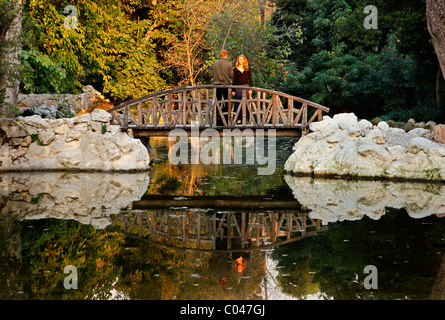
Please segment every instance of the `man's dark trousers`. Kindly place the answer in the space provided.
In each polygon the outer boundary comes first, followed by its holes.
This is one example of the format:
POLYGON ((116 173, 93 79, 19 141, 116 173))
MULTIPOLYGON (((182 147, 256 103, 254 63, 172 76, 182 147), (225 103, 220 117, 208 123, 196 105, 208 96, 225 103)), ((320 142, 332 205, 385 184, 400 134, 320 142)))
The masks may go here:
MULTIPOLYGON (((217 88, 216 91, 216 97, 218 101, 224 100, 228 100, 228 92, 229 92, 228 88, 217 88)), ((215 108, 215 112, 217 112, 217 126, 223 126, 224 124, 221 118, 221 116, 218 109, 215 108)), ((227 114, 228 110, 228 103, 226 102, 220 105, 222 113, 226 112, 227 114)), ((226 117, 226 122, 228 122, 228 117, 226 117)))

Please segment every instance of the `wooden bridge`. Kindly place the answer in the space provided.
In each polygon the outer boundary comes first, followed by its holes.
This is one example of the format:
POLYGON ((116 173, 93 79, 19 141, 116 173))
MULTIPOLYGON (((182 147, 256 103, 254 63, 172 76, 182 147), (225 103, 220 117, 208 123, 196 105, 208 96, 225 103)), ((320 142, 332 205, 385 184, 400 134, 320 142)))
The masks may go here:
MULTIPOLYGON (((211 128, 220 130, 237 128, 242 129, 251 128, 256 133, 256 129, 275 129, 276 136, 298 136, 305 133, 310 123, 322 120, 322 112, 329 112, 329 108, 301 98, 275 91, 254 87, 236 86, 199 85, 175 88, 150 94, 143 97, 125 102, 109 110, 113 117, 112 123, 121 125, 123 130, 132 129, 135 137, 150 136, 168 136, 171 130, 177 128, 185 129, 189 134, 192 128, 200 130, 211 128), (217 88, 228 90, 228 98, 224 100, 217 100, 217 88), (236 88, 244 90, 241 98, 235 98, 232 94, 236 88)), ((266 136, 269 130, 264 130, 266 136)))

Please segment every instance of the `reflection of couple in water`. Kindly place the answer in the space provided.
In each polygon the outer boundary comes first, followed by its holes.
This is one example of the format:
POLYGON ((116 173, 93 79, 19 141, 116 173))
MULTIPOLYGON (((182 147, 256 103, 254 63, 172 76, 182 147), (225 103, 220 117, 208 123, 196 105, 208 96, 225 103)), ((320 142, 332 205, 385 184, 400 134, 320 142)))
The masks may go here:
MULTIPOLYGON (((223 232, 222 236, 218 236, 216 240, 215 249, 219 250, 213 253, 209 263, 213 274, 217 276, 221 285, 226 285, 227 281, 227 277, 232 273, 233 263, 237 274, 240 275, 247 269, 247 263, 250 258, 250 252, 245 250, 248 244, 246 242, 243 247, 242 241, 247 240, 241 238, 240 230, 236 227, 229 229, 228 226, 229 221, 227 221, 222 225, 223 232), (230 251, 228 244, 228 240, 230 240, 230 251), (233 235, 231 236, 232 231, 233 229, 233 235)), ((237 225, 241 228, 243 227, 242 220, 242 213, 234 213, 237 225)), ((244 227, 247 232, 248 222, 247 220, 244 227)), ((222 216, 222 213, 216 214, 222 216)))

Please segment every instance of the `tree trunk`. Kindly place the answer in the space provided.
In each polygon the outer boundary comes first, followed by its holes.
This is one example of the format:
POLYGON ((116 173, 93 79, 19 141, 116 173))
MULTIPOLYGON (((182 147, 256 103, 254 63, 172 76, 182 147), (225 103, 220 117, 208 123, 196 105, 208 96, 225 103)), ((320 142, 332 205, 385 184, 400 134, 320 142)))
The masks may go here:
POLYGON ((261 20, 261 26, 263 26, 264 28, 265 22, 265 12, 267 0, 260 0, 259 3, 260 14, 261 20))
POLYGON ((6 32, 4 36, 4 40, 7 44, 6 52, 2 58, 2 62, 6 69, 6 73, 0 76, 5 77, 2 82, 6 91, 5 92, 5 105, 10 107, 4 110, 10 116, 14 115, 13 109, 17 106, 20 80, 19 82, 18 72, 20 65, 21 42, 22 22, 22 0, 16 0, 15 5, 16 6, 13 11, 16 13, 14 19, 6 32))
POLYGON ((438 109, 440 108, 441 98, 441 77, 442 71, 441 73, 441 69, 439 66, 436 78, 436 104, 438 109))
POLYGON ((445 78, 445 1, 441 0, 426 0, 426 10, 427 24, 428 30, 432 38, 432 42, 435 49, 442 72, 442 74, 445 78))

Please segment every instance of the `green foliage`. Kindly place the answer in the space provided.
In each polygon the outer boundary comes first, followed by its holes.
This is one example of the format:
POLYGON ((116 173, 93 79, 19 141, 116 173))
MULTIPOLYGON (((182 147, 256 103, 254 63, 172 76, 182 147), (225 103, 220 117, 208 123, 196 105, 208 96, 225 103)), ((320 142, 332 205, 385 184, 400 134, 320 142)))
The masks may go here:
MULTIPOLYGON (((36 143, 40 146, 43 146, 43 142, 40 139, 38 134, 32 134, 30 135, 31 137, 31 141, 34 142, 38 142, 36 143)), ((42 194, 38 194, 40 195, 36 198, 33 198, 33 201, 30 203, 38 203, 38 201, 41 197, 42 196, 44 195, 42 194)))
POLYGON ((284 90, 288 92, 296 92, 317 102, 325 104, 332 108, 334 113, 344 110, 355 111, 360 117, 371 117, 377 113, 384 113, 392 110, 412 107, 412 102, 418 98, 415 80, 415 63, 412 58, 402 56, 393 49, 389 48, 377 53, 367 54, 362 59, 351 54, 339 53, 324 51, 313 55, 310 59, 307 66, 301 71, 297 70, 298 66, 291 64, 288 70, 288 75, 283 85, 284 90))
MULTIPOLYGON (((223 47, 229 51, 229 60, 233 62, 241 52, 248 58, 255 86, 284 91, 325 104, 335 112, 350 110, 362 117, 373 117, 387 113, 435 105, 430 101, 434 91, 438 64, 426 25, 425 1, 378 0, 373 3, 378 9, 378 30, 368 30, 362 25, 366 14, 363 10, 369 3, 365 0, 276 0, 270 3, 274 7, 270 18, 261 19, 261 14, 268 10, 263 1, 231 1, 163 0, 152 2, 137 0, 80 0, 75 3, 78 15, 78 28, 68 29, 64 27, 64 8, 70 4, 67 0, 55 1, 31 0, 24 4, 24 48, 22 52, 23 74, 21 88, 24 93, 52 92, 57 93, 75 92, 89 83, 109 97, 114 103, 138 97, 173 86, 195 84, 211 81, 204 71, 219 57, 219 52, 223 47)), ((436 110, 425 109, 426 113, 437 114, 436 110)))
POLYGON ((30 48, 30 51, 22 50, 21 56, 24 67, 22 78, 22 88, 24 92, 35 93, 41 93, 54 92, 58 93, 65 92, 76 92, 80 86, 80 81, 70 81, 67 78, 67 70, 63 67, 62 63, 58 63, 54 61, 48 56, 40 52, 35 48, 30 48))
POLYGON ((129 9, 119 2, 109 1, 95 1, 83 0, 76 3, 78 18, 77 28, 66 28, 63 23, 66 17, 63 10, 70 3, 66 1, 46 1, 36 0, 28 2, 25 6, 26 20, 25 44, 22 60, 25 67, 25 72, 22 81, 22 91, 29 93, 53 92, 57 93, 76 92, 85 84, 91 84, 106 93, 114 100, 119 101, 144 95, 152 91, 166 88, 165 82, 158 73, 160 66, 157 60, 154 46, 142 36, 149 31, 153 24, 150 20, 133 21, 124 9, 129 9))
POLYGON ((71 106, 67 104, 62 100, 60 101, 59 101, 57 105, 53 106, 33 106, 33 107, 29 109, 30 114, 33 115, 39 115, 44 116, 48 115, 48 116, 56 119, 67 118, 71 118, 75 116, 75 115, 71 106))
POLYGON ((378 9, 378 29, 365 29, 363 23, 366 14, 362 11, 368 3, 364 0, 332 1, 323 0, 301 1, 277 0, 276 3, 279 9, 274 13, 273 20, 280 21, 299 20, 303 33, 303 43, 292 45, 291 63, 287 66, 285 78, 281 87, 283 91, 310 99, 330 107, 333 113, 344 111, 354 112, 360 117, 370 118, 390 112, 397 118, 401 118, 396 113, 421 107, 431 119, 438 116, 430 101, 435 89, 435 76, 437 72, 437 59, 431 44, 426 25, 424 1, 391 1, 381 0, 373 3, 378 9))
POLYGON ((26 268, 26 276, 30 278, 28 299, 43 299, 48 298, 55 299, 92 299, 94 295, 98 298, 105 299, 110 296, 109 288, 110 284, 120 273, 121 269, 109 263, 121 252, 120 246, 123 242, 123 236, 113 232, 107 232, 100 230, 96 230, 91 226, 81 224, 76 221, 47 219, 30 223, 25 221, 21 226, 22 242, 23 264, 26 268), (78 290, 65 290, 63 284, 63 280, 67 275, 63 273, 64 267, 72 264, 78 268, 80 285, 78 290))
POLYGON ((67 104, 62 102, 57 105, 57 109, 56 116, 57 119, 64 118, 71 118, 75 116, 75 115, 72 110, 71 106, 67 104))

